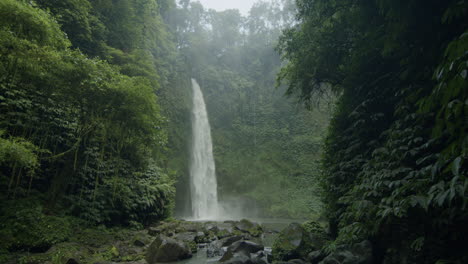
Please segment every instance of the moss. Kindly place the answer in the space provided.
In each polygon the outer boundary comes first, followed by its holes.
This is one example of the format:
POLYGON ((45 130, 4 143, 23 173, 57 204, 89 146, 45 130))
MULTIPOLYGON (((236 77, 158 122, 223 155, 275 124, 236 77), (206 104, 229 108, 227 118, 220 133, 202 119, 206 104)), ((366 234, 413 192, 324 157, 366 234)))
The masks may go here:
POLYGON ((198 251, 198 246, 196 242, 194 241, 190 241, 192 242, 188 242, 188 246, 189 246, 193 254, 194 253, 198 251))
POLYGON ((263 229, 261 228, 262 227, 258 225, 253 228, 248 229, 247 232, 253 236, 256 237, 262 236, 260 235, 263 233, 263 229))
POLYGON ((217 233, 216 231, 216 236, 219 238, 223 238, 231 235, 231 234, 228 230, 224 229, 219 230, 217 233))
POLYGON ((106 260, 102 255, 96 254, 90 249, 84 246, 75 243, 65 242, 53 246, 50 250, 45 253, 36 254, 32 255, 27 255, 20 258, 20 263, 41 263, 50 262, 54 264, 58 264, 65 263, 70 259, 74 259, 80 263, 89 263, 95 260, 97 261, 106 260))
POLYGON ((141 260, 145 258, 145 256, 142 252, 141 254, 135 254, 124 256, 121 257, 121 260, 125 262, 128 262, 137 261, 141 260))

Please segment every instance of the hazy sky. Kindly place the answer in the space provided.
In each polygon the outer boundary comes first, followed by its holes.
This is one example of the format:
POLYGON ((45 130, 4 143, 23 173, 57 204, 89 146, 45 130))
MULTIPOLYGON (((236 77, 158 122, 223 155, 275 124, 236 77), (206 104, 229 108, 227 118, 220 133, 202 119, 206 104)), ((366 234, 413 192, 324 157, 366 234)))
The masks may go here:
MULTIPOLYGON (((256 0, 198 0, 202 3, 204 7, 214 9, 218 11, 222 11, 228 9, 239 9, 240 11, 243 15, 247 15, 250 9, 254 2, 258 1, 256 0)), ((191 0, 195 3, 196 0, 191 0)))

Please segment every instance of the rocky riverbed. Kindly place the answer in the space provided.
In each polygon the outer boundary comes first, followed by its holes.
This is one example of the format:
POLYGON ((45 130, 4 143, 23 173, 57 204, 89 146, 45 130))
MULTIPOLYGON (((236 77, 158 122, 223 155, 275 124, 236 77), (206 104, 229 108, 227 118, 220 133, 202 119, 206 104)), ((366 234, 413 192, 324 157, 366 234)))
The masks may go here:
POLYGON ((367 241, 354 245, 340 246, 333 254, 325 254, 322 250, 323 245, 327 242, 328 236, 324 230, 319 224, 312 222, 301 224, 293 223, 280 231, 267 225, 261 225, 247 220, 216 222, 194 222, 174 220, 158 223, 146 229, 137 231, 131 230, 91 230, 87 229, 78 231, 70 241, 54 245, 44 253, 31 253, 19 255, 11 259, 8 263, 14 264, 19 263, 34 264, 38 263, 91 264, 112 264, 116 263, 139 264, 172 263, 196 264, 205 263, 246 264, 290 263, 334 264, 347 263, 363 264, 372 263, 372 245, 367 241))

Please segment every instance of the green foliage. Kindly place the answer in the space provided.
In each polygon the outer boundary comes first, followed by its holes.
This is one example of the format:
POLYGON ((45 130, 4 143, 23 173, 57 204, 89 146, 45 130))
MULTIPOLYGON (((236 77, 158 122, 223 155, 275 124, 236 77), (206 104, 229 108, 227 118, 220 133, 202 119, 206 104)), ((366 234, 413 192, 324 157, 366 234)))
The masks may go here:
MULTIPOLYGON (((0 102, 2 139, 0 137, 0 184, 2 200, 12 202, 18 198, 27 197, 34 193, 44 193, 43 204, 52 212, 64 208, 66 212, 94 223, 123 224, 139 222, 145 224, 169 216, 173 206, 175 175, 164 168, 167 135, 163 128, 167 121, 162 115, 156 91, 161 88, 161 77, 168 78, 167 74, 158 74, 158 67, 169 62, 172 43, 160 16, 150 12, 157 10, 155 1, 126 2, 132 10, 145 13, 142 21, 133 19, 133 25, 143 28, 145 23, 151 23, 147 31, 133 32, 145 44, 113 43, 112 37, 126 21, 108 19, 112 14, 102 13, 101 1, 92 4, 86 0, 54 1, 38 1, 38 4, 9 0, 0 2, 0 102), (78 50, 70 49, 70 39, 73 46, 93 56, 100 55, 105 61, 98 58, 91 59, 78 50), (23 177, 24 172, 30 177, 23 177)), ((128 12, 115 7, 118 12, 128 12)), ((58 242, 52 239, 48 243, 58 242)))
MULTIPOLYGON (((16 166, 28 169, 33 173, 35 169, 37 169, 39 165, 37 153, 38 149, 35 145, 27 141, 20 138, 10 138, 8 139, 0 138, 0 164, 6 166, 4 165, 11 167, 16 166)), ((0 136, 4 135, 4 131, 0 131, 0 136)))
POLYGON ((54 244, 68 240, 72 232, 72 227, 73 223, 70 218, 60 216, 51 216, 43 214, 41 205, 32 199, 27 199, 4 205, 1 209, 2 214, 1 219, 0 232, 3 238, 1 243, 1 247, 10 250, 14 249, 41 250, 46 249, 54 244))
POLYGON ((466 56, 467 44, 466 22, 462 18, 467 9, 466 1, 411 1, 403 3, 392 1, 314 1, 300 0, 299 5, 299 25, 284 32, 278 48, 288 63, 282 70, 278 78, 289 83, 289 94, 298 94, 306 104, 310 104, 315 94, 330 86, 340 95, 326 142, 323 164, 322 184, 332 233, 337 237, 336 243, 349 243, 371 239, 382 248, 375 251, 376 255, 387 263, 406 263, 465 262, 468 257, 461 247, 468 231, 462 220, 467 218, 466 210, 467 110, 466 56))
POLYGON ((0 24, 2 31, 7 31, 19 38, 23 38, 40 45, 49 45, 59 49, 63 49, 69 46, 70 42, 65 38, 65 34, 60 30, 60 26, 53 20, 52 20, 47 12, 41 10, 30 4, 25 4, 21 1, 13 0, 5 0, 0 3, 0 24))

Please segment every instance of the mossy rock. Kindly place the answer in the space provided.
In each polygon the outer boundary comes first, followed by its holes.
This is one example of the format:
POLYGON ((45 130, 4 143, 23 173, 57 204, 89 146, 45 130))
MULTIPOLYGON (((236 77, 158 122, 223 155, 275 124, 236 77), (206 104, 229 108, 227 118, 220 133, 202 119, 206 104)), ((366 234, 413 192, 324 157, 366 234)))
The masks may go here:
POLYGON ((49 263, 47 262, 56 263, 66 263, 72 259, 80 263, 87 263, 93 260, 106 260, 99 255, 95 255, 94 251, 88 247, 83 245, 71 242, 66 242, 55 245, 45 253, 36 254, 28 256, 20 257, 20 263, 49 263))
POLYGON ((253 236, 255 237, 259 237, 263 232, 263 230, 261 226, 259 224, 255 223, 252 222, 246 219, 242 219, 237 223, 235 224, 235 228, 240 231, 243 232, 248 233, 253 236))
POLYGON ((198 244, 194 241, 189 242, 187 243, 189 247, 190 248, 192 253, 196 253, 198 250, 198 244))
POLYGON ((320 231, 318 235, 314 234, 316 233, 309 232, 301 225, 297 223, 293 223, 280 232, 277 238, 274 242, 272 250, 273 259, 279 261, 287 261, 293 259, 306 259, 309 252, 320 249, 323 245, 325 241, 320 231))

